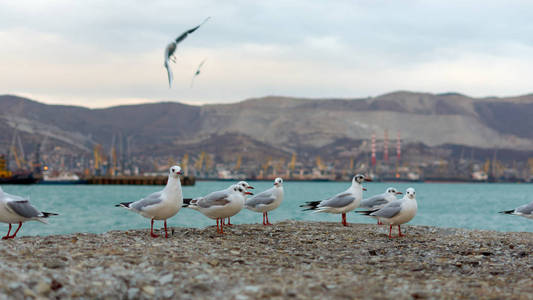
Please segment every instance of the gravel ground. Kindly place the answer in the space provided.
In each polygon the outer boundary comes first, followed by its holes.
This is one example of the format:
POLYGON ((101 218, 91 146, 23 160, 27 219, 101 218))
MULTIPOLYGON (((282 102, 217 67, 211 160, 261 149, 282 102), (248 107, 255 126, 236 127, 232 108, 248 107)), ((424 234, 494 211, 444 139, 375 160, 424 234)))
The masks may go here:
POLYGON ((202 229, 184 228, 173 228, 173 234, 167 239, 149 237, 148 230, 113 231, 103 234, 76 234, 49 236, 24 237, 0 242, 0 299, 56 298, 127 299, 206 299, 216 297, 220 299, 292 298, 296 299, 355 298, 396 298, 400 299, 443 298, 478 298, 533 299, 533 233, 506 233, 420 226, 403 226, 406 237, 391 239, 387 237, 388 227, 355 223, 346 228, 337 223, 286 221, 267 227, 260 225, 238 225, 228 229, 223 236, 217 235, 215 226, 202 229))

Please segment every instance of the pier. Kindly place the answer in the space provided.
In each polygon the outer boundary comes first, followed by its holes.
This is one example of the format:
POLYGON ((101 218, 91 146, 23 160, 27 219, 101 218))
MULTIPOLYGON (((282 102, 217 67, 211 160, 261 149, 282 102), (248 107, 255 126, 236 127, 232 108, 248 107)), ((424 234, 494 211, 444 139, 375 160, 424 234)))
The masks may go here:
MULTIPOLYGON (((88 177, 83 179, 84 183, 89 184, 112 185, 166 185, 168 177, 166 176, 94 176, 92 177, 88 177)), ((196 178, 193 176, 181 176, 181 182, 182 186, 191 186, 195 185, 196 178)))

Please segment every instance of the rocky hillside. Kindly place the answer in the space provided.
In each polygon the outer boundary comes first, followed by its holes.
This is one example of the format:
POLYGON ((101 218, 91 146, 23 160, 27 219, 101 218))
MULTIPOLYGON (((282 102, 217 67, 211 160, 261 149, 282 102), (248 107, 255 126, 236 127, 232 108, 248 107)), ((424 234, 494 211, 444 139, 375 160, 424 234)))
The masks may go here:
POLYGON ((46 139, 48 145, 60 145, 73 151, 90 152, 96 143, 109 147, 116 136, 127 137, 130 153, 135 154, 159 154, 172 153, 181 149, 209 147, 223 155, 232 154, 239 150, 251 156, 259 152, 289 157, 291 152, 331 152, 331 146, 346 148, 341 151, 357 151, 356 147, 369 146, 361 141, 370 139, 373 132, 381 140, 386 129, 393 140, 399 131, 405 143, 420 143, 431 147, 441 145, 461 145, 485 149, 495 148, 533 151, 533 95, 507 98, 473 98, 456 93, 436 94, 405 92, 396 92, 377 97, 361 99, 302 99, 272 96, 229 104, 194 106, 173 102, 120 106, 101 109, 90 109, 82 107, 43 104, 32 100, 10 95, 0 96, 0 153, 6 152, 16 128, 29 152, 46 139), (243 148, 234 146, 244 144, 249 145, 243 148))

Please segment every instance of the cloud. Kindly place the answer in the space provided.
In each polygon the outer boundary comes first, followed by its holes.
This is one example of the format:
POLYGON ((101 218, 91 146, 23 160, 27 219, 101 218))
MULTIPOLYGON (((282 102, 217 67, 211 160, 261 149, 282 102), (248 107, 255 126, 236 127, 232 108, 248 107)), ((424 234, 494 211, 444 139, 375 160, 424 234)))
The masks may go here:
POLYGON ((309 97, 364 97, 401 89, 435 92, 456 91, 476 96, 521 94, 532 92, 526 79, 533 76, 533 27, 529 26, 533 3, 526 1, 486 1, 337 1, 330 3, 319 1, 226 1, 202 0, 193 2, 175 1, 22 1, 0 2, 0 93, 20 93, 37 96, 41 100, 97 107, 133 102, 166 100, 202 103, 235 101, 270 94, 309 97), (178 63, 172 65, 175 77, 174 87, 169 90, 162 64, 164 46, 185 30, 198 24, 207 16, 212 16, 211 20, 177 47, 178 63), (209 59, 192 89, 188 86, 196 67, 203 58, 209 59))

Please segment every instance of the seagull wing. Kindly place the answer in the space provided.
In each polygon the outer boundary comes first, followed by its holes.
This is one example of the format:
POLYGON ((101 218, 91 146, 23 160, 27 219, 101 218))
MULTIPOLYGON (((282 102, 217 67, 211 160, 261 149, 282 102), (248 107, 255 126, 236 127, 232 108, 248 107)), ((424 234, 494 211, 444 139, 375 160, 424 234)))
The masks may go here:
POLYGON ((169 84, 169 88, 171 87, 171 83, 173 79, 173 75, 168 62, 168 57, 165 61, 164 65, 165 69, 166 67, 168 79, 169 84))
POLYGON ((350 192, 344 192, 338 194, 331 198, 323 201, 318 205, 318 208, 322 207, 326 207, 339 208, 346 206, 352 202, 356 199, 352 193, 350 192))
POLYGON ((184 40, 187 36, 195 31, 212 17, 207 17, 202 23, 195 27, 185 31, 179 36, 175 39, 176 44, 177 44, 184 40))

